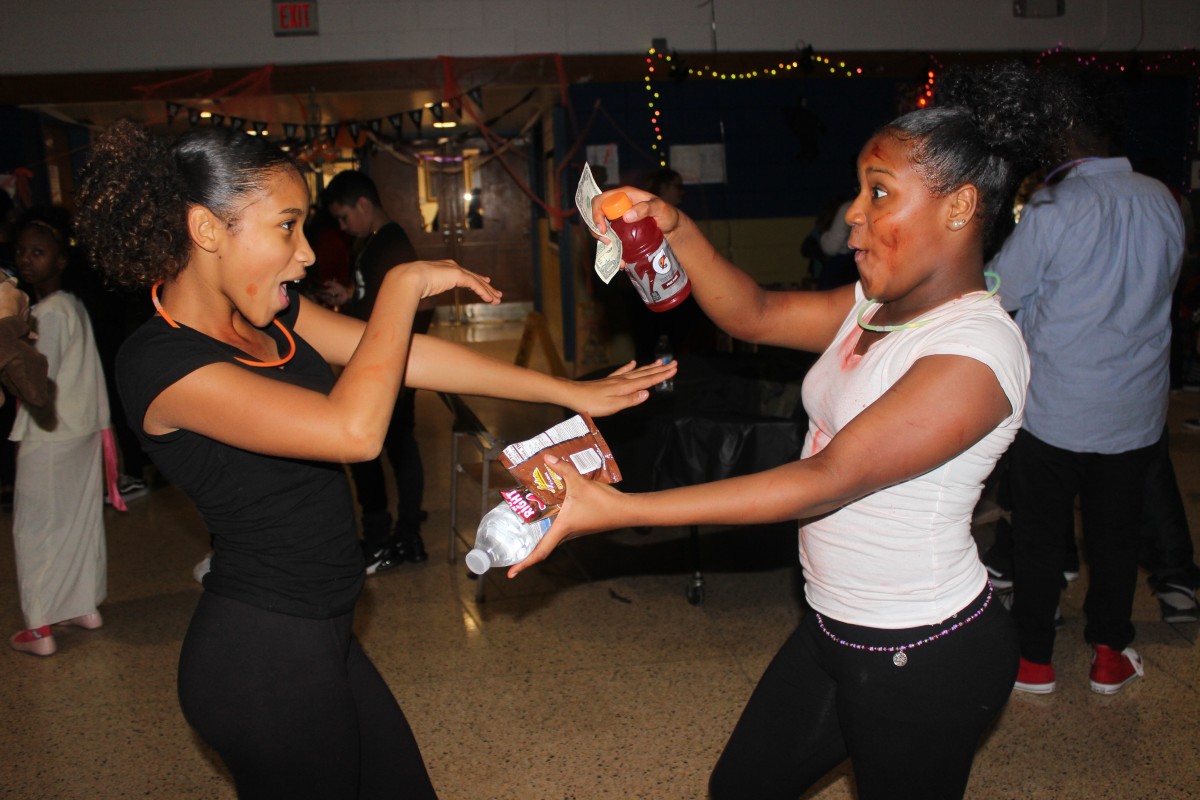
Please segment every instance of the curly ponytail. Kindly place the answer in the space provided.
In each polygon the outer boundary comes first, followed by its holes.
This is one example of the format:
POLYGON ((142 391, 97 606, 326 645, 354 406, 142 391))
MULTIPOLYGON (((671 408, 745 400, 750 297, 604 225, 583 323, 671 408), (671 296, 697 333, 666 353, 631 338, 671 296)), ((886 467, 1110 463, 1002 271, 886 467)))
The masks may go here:
POLYGON ((104 131, 93 141, 91 158, 82 172, 77 199, 76 229, 92 263, 113 281, 133 288, 176 276, 188 262, 192 245, 187 226, 187 210, 196 204, 206 207, 231 228, 235 225, 250 196, 264 188, 275 171, 282 169, 300 170, 295 161, 268 141, 226 128, 196 128, 180 136, 171 147, 132 122, 122 120, 104 131))

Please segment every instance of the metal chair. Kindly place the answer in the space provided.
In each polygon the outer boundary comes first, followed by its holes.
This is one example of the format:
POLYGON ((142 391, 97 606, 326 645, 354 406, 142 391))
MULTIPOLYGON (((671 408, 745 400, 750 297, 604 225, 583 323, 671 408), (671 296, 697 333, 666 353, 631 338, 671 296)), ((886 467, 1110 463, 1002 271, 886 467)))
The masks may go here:
MULTIPOLYGON (((439 396, 453 415, 451 442, 449 536, 448 560, 453 563, 457 556, 457 541, 459 534, 457 523, 459 475, 465 475, 480 484, 480 518, 498 501, 494 488, 514 486, 515 481, 497 459, 508 443, 492 435, 478 417, 457 394, 438 392, 439 396), (463 457, 468 446, 478 452, 478 460, 463 461, 463 457)), ((477 579, 476 602, 484 602, 484 581, 482 575, 477 579)))

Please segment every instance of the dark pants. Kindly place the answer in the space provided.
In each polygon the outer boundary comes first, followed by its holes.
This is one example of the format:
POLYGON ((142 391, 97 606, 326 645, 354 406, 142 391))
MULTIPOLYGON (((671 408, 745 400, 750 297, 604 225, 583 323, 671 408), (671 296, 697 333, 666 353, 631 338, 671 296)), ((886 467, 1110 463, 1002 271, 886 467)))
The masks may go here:
POLYGON ((1135 633, 1131 615, 1137 577, 1140 527, 1147 473, 1155 453, 1155 445, 1117 454, 1079 453, 1055 447, 1022 430, 1010 449, 1010 476, 1014 549, 1014 615, 1020 635, 1021 655, 1032 663, 1051 664, 1055 633, 1054 615, 1059 602, 1064 558, 1064 531, 1074 528, 1074 500, 1079 496, 1082 519, 1083 543, 1089 567, 1089 582, 1085 605, 1085 640, 1120 650, 1132 643, 1135 633))
POLYGON ((1191 585, 1196 571, 1194 547, 1177 479, 1170 456, 1168 433, 1166 427, 1154 449, 1154 456, 1148 469, 1140 535, 1140 563, 1150 571, 1150 583, 1156 589, 1165 581, 1177 581, 1185 585, 1191 585))
MULTIPOLYGON (((401 388, 384 442, 384 450, 393 470, 398 496, 395 529, 400 536, 415 534, 420 528, 424 485, 423 466, 415 433, 415 389, 401 388)), ((374 460, 350 464, 357 497, 361 510, 364 542, 371 549, 378 549, 386 545, 392 537, 391 517, 387 508, 387 488, 382 455, 374 460)))
MULTIPOLYGON (((997 569, 1010 579, 1013 571, 1013 551, 1012 530, 1010 521, 1012 504, 1009 471, 1009 451, 1006 451, 997 463, 987 482, 996 481, 996 501, 1002 510, 1010 513, 1008 518, 1001 516, 993 525, 993 540, 982 559, 986 565, 997 569)), ((1080 562, 1073 524, 1069 529, 1064 530, 1064 571, 1078 572, 1080 562)), ((1063 577, 1064 587, 1067 579, 1063 577)))
POLYGON ((389 689, 351 633, 353 613, 326 620, 312 620, 275 613, 205 592, 199 602, 182 647, 178 680, 180 702, 186 720, 218 754, 232 774, 241 800, 268 798, 354 800, 372 798, 432 798, 436 796, 409 725, 389 689))
MULTIPOLYGON (((1165 581, 1174 581, 1185 586, 1194 586, 1200 571, 1195 564, 1194 547, 1179 486, 1170 456, 1168 431, 1165 426, 1163 434, 1154 447, 1155 453, 1147 472, 1139 537, 1140 565, 1150 572, 1150 585, 1157 590, 1165 581)), ((994 540, 985 557, 985 563, 998 568, 1007 574, 1012 572, 1013 549, 1011 525, 1002 519, 996 522, 994 540)), ((994 478, 999 481, 998 502, 1003 509, 1011 510, 1011 492, 1009 488, 1009 457, 1007 452, 997 466, 994 478)), ((1068 558, 1064 568, 1079 564, 1076 553, 1074 520, 1064 532, 1068 558)))
MULTIPOLYGON (((846 757, 850 757, 860 800, 944 800, 963 797, 978 740, 1004 705, 1012 689, 1018 667, 1016 631, 1008 614, 995 597, 981 616, 956 631, 907 652, 908 664, 895 667, 892 653, 859 651, 835 642, 822 632, 810 612, 781 648, 758 683, 710 778, 711 798, 795 799, 846 757)), ((940 631, 979 608, 983 594, 957 615, 935 626, 898 630, 872 629, 825 619, 826 627, 841 639, 869 646, 893 646, 917 641, 940 631)))

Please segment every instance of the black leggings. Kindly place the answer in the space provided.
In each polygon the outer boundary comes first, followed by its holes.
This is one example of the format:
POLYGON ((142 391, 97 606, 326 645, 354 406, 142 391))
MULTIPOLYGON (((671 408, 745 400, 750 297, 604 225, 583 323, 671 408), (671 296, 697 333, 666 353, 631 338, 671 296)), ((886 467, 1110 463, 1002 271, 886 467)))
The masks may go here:
POLYGON ((366 798, 436 798, 413 734, 396 700, 352 634, 353 613, 326 620, 312 620, 275 613, 207 592, 203 593, 183 643, 178 676, 181 707, 188 722, 220 756, 234 777, 240 799, 273 798, 336 800, 366 798))
MULTIPOLYGON (((1010 616, 994 596, 986 611, 962 628, 907 652, 907 665, 895 666, 892 653, 856 650, 835 642, 819 629, 814 613, 808 613, 777 654, 756 687, 710 778, 711 798, 796 798, 844 759, 850 757, 860 800, 946 800, 963 796, 978 741, 1012 691, 1018 665, 1017 635, 1010 616)), ((841 639, 870 646, 893 646, 918 641, 955 623, 981 606, 987 591, 952 618, 938 625, 902 630, 882 630, 850 625, 825 618, 826 627, 841 639)))

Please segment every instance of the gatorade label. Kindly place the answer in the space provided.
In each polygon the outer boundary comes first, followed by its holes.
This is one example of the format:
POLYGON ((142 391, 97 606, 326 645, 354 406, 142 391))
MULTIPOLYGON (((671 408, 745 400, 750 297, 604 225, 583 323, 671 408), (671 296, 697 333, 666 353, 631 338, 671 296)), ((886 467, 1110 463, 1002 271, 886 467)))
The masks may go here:
POLYGON ((645 260, 629 269, 630 276, 643 302, 648 305, 657 305, 672 298, 687 286, 688 280, 669 245, 665 242, 645 260))

